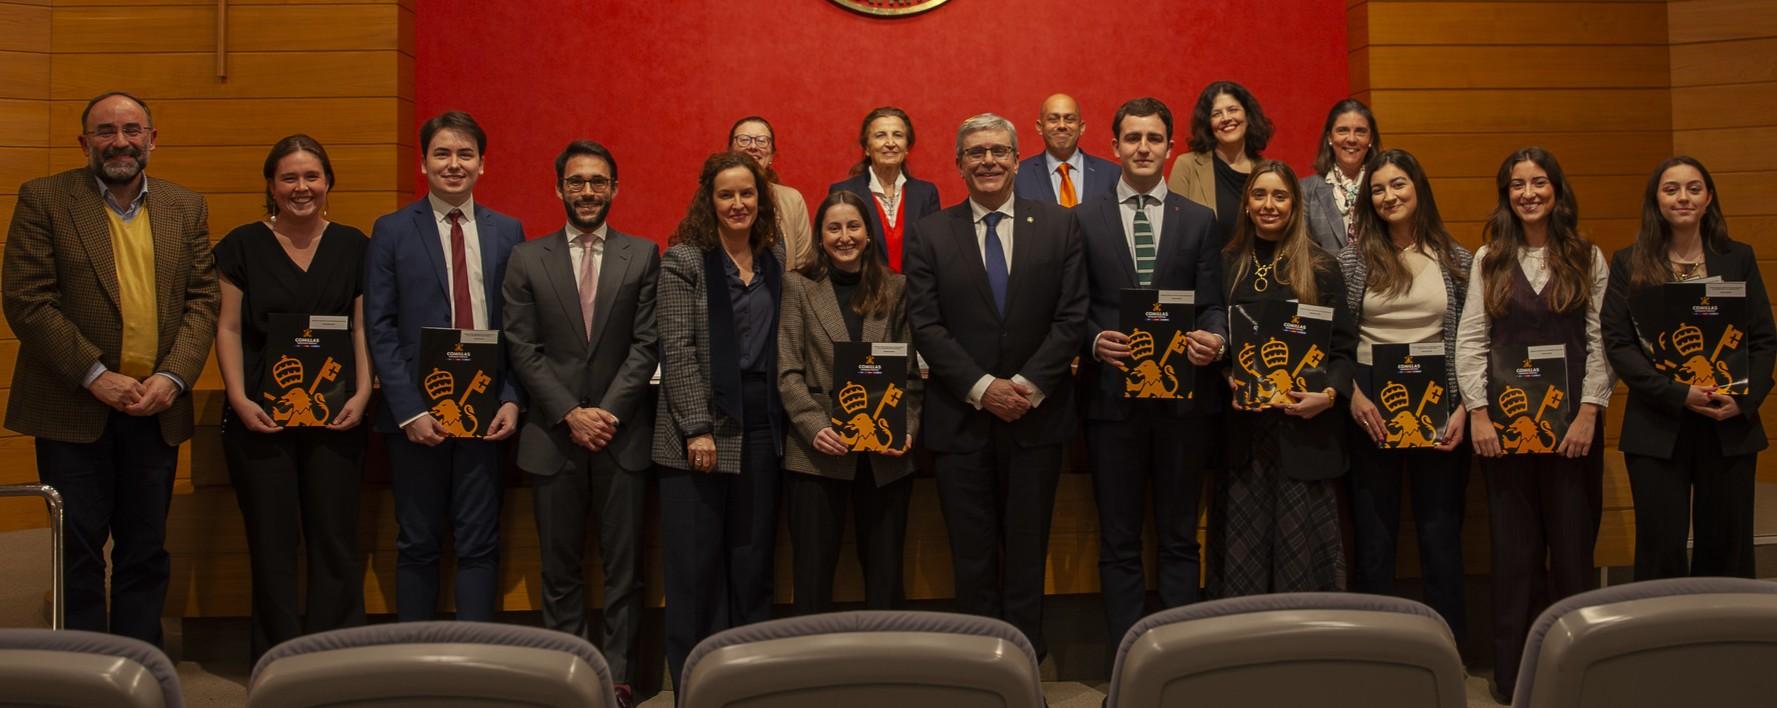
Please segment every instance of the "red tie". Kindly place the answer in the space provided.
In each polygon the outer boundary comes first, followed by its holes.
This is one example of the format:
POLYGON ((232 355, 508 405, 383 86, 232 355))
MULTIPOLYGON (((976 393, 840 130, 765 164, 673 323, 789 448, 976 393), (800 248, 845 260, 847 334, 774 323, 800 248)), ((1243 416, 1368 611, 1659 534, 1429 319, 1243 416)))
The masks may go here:
POLYGON ((446 215, 451 224, 453 327, 460 329, 474 329, 474 321, 464 232, 460 223, 463 217, 461 210, 453 209, 446 215))

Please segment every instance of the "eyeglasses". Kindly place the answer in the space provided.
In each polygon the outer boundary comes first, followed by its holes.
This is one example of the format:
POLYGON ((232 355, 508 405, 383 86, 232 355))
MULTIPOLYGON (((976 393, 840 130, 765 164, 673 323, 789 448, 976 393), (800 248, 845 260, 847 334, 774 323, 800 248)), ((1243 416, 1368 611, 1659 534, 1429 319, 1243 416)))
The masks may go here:
POLYGON ((602 176, 584 179, 578 177, 570 177, 563 180, 562 184, 566 192, 575 193, 585 190, 589 190, 593 193, 604 193, 609 191, 616 185, 616 181, 602 176))
POLYGON ((1007 146, 998 145, 992 146, 978 146, 962 151, 961 156, 968 162, 976 163, 983 162, 989 155, 995 160, 1005 160, 1013 155, 1013 149, 1007 146))
POLYGON ((772 137, 767 135, 758 136, 746 135, 737 135, 732 138, 733 143, 737 146, 743 148, 756 146, 764 148, 768 148, 772 143, 772 137))
POLYGON ((120 128, 110 125, 102 126, 88 133, 92 136, 104 139, 111 139, 121 132, 125 137, 133 140, 140 137, 150 129, 134 123, 125 125, 120 128))

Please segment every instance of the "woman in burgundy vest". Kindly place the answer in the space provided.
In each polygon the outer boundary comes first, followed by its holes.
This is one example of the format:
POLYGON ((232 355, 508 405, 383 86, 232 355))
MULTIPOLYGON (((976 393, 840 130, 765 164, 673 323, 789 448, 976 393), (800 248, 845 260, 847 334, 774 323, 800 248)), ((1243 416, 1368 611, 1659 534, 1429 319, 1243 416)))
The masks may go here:
POLYGON ((1578 233, 1578 203, 1554 155, 1534 146, 1511 154, 1501 165, 1496 180, 1498 203, 1483 231, 1485 243, 1476 254, 1457 342, 1457 368, 1472 441, 1487 480, 1491 529, 1495 700, 1509 700, 1529 624, 1548 604, 1588 588, 1601 512, 1603 413, 1614 385, 1601 341, 1599 313, 1609 274, 1602 253, 1578 233), (1533 385, 1501 381, 1507 375, 1528 377, 1527 369, 1546 371, 1549 358, 1532 359, 1531 347, 1559 347, 1567 371, 1559 394, 1527 393, 1533 385), (1566 433, 1556 435, 1561 421, 1566 421, 1566 433))

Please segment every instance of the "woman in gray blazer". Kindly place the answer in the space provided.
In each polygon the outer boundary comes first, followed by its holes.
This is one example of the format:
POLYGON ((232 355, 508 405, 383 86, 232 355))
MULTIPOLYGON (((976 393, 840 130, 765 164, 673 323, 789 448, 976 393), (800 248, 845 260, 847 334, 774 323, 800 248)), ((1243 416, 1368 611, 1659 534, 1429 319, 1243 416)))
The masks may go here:
POLYGON ((676 679, 690 650, 702 639, 722 630, 769 619, 773 600, 772 577, 784 420, 775 384, 778 316, 783 269, 777 217, 763 167, 744 153, 713 154, 703 163, 698 190, 663 255, 656 300, 662 377, 652 456, 659 469, 666 618, 666 655, 676 679))
POLYGON ((1366 200, 1370 190, 1364 172, 1366 163, 1378 155, 1381 148, 1381 138, 1372 111, 1363 103, 1354 98, 1337 102, 1328 113, 1320 139, 1314 173, 1302 179, 1301 185, 1309 219, 1309 230, 1315 241, 1330 253, 1338 254, 1356 233, 1357 206, 1366 200))
POLYGON ((877 243, 863 198, 846 190, 831 192, 816 209, 814 261, 808 266, 785 276, 778 344, 778 388, 790 424, 785 443, 785 499, 794 555, 794 604, 798 615, 832 611, 832 589, 848 501, 854 509, 858 555, 865 582, 866 605, 871 609, 895 609, 903 600, 902 555, 914 465, 909 451, 918 423, 923 383, 918 376, 905 309, 905 277, 891 271, 875 252, 877 243), (855 451, 832 421, 836 392, 834 353, 836 342, 898 342, 907 345, 907 385, 900 399, 908 424, 906 445, 880 452, 855 451))

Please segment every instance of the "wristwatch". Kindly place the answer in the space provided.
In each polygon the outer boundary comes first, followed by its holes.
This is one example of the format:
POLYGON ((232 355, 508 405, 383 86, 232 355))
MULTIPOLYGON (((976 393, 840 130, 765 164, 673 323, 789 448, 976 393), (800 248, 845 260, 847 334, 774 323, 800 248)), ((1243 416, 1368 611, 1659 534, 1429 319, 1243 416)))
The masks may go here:
POLYGON ((1330 402, 1336 403, 1337 399, 1337 392, 1335 388, 1329 386, 1322 391, 1328 397, 1330 402))

